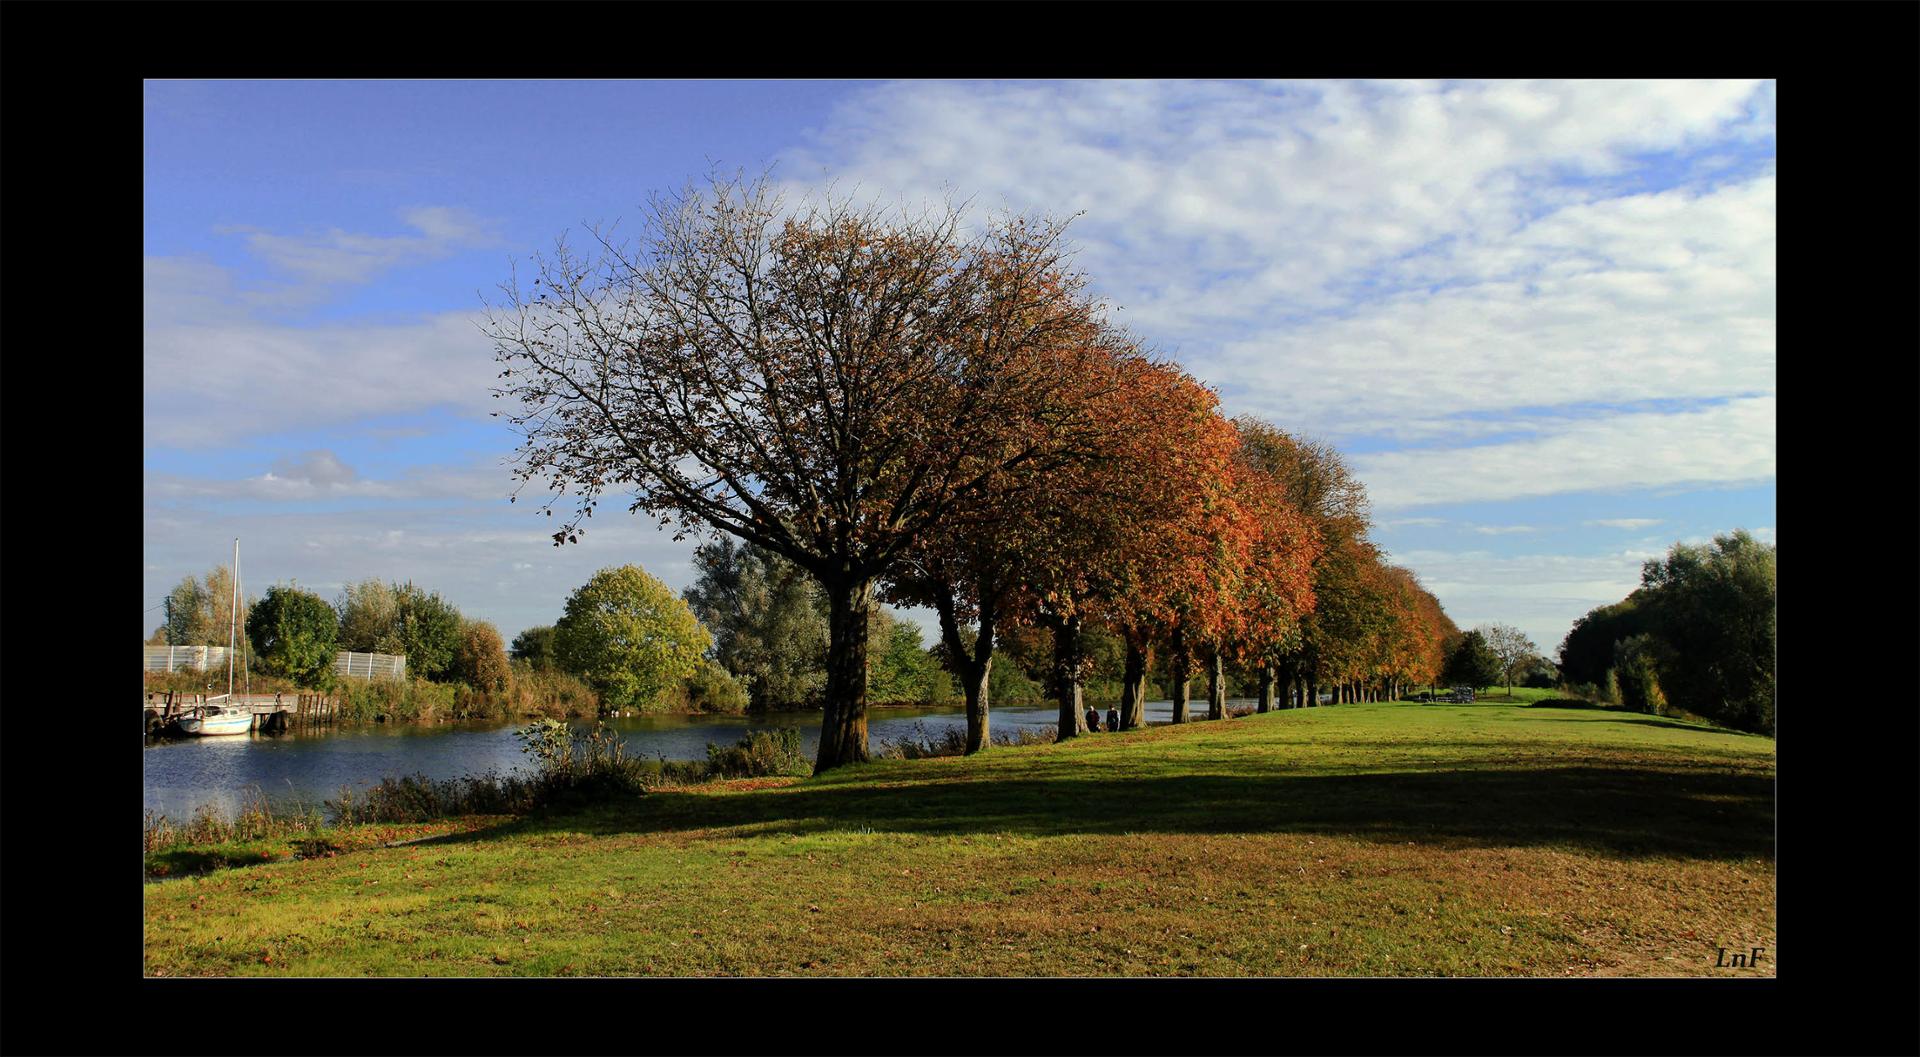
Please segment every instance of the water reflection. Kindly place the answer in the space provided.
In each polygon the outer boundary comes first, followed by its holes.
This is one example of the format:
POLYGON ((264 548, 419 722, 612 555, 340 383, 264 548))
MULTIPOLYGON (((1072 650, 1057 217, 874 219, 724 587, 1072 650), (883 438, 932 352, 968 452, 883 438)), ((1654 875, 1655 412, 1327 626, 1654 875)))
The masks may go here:
MULTIPOLYGON (((429 726, 377 725, 324 731, 202 738, 149 743, 143 751, 143 807, 185 820, 206 804, 230 818, 258 791, 278 806, 317 805, 338 795, 342 787, 364 788, 387 776, 422 774, 435 780, 480 773, 525 770, 525 757, 513 732, 523 721, 463 721, 429 726)), ((818 751, 820 712, 791 712, 743 716, 643 716, 609 720, 635 755, 681 760, 705 759, 707 743, 730 744, 755 729, 798 728, 808 757, 818 751)), ((946 730, 965 730, 964 709, 950 708, 879 708, 868 713, 869 742, 876 749, 888 741, 942 736, 946 730)), ((1053 726, 1058 718, 1056 707, 993 709, 990 728, 997 731, 1053 726)), ((1171 702, 1154 701, 1145 706, 1148 725, 1171 721, 1171 702)), ((1190 716, 1204 718, 1206 707, 1204 700, 1190 705, 1190 716)))

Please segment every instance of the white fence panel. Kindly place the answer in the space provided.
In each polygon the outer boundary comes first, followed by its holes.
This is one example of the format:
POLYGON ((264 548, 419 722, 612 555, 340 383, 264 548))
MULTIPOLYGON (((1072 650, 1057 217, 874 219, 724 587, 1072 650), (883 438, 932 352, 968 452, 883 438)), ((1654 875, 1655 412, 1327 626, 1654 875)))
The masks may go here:
POLYGON ((227 663, 228 648, 213 646, 144 646, 144 670, 151 672, 168 672, 185 669, 203 670, 224 669, 227 663))
POLYGON ((363 653, 343 651, 337 654, 333 670, 341 676, 367 679, 378 678, 404 678, 406 655, 393 655, 373 653, 363 653))
MULTIPOLYGON (((227 663, 228 648, 213 646, 143 646, 144 672, 169 672, 186 669, 210 671, 223 670, 227 663)), ((363 679, 382 678, 405 678, 406 656, 342 651, 336 654, 333 670, 339 675, 363 679)), ((240 659, 236 650, 235 662, 240 659)))

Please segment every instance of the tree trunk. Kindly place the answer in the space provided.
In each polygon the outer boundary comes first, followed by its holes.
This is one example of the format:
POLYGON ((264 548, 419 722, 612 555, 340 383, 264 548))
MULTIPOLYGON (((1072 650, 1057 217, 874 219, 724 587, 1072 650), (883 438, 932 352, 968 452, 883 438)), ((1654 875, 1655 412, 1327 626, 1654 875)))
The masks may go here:
POLYGON ((966 699, 967 739, 965 753, 971 755, 981 751, 990 744, 989 725, 989 679, 991 663, 990 657, 984 664, 967 663, 970 669, 977 669, 977 675, 970 671, 962 680, 966 699))
POLYGON ((1063 741, 1088 732, 1082 705, 1081 661, 1079 634, 1081 619, 1077 616, 1063 620, 1048 621, 1053 630, 1054 648, 1053 682, 1059 707, 1059 740, 1063 741))
POLYGON ((1187 635, 1183 635, 1178 626, 1173 631, 1173 648, 1167 651, 1171 655, 1167 660, 1167 681, 1172 684, 1166 688, 1173 692, 1173 722, 1180 723, 1187 721, 1187 698, 1188 688, 1187 635))
POLYGON ((955 674, 962 687, 966 706, 966 755, 978 753, 990 745, 989 681, 994 645, 994 619, 992 606, 983 606, 973 652, 969 654, 961 637, 951 593, 944 593, 936 597, 935 606, 939 616, 942 641, 958 669, 955 674))
POLYGON ((1226 698, 1226 690, 1223 661, 1218 647, 1209 648, 1208 693, 1208 719, 1219 720, 1226 718, 1225 704, 1226 698))
POLYGON ((868 623, 874 603, 871 580, 850 579, 824 584, 829 597, 829 639, 826 668, 825 707, 815 773, 845 764, 865 762, 869 759, 866 714, 868 682, 868 623))
POLYGON ((1276 675, 1275 668, 1269 664, 1260 669, 1259 693, 1257 707, 1257 714, 1264 714, 1275 708, 1276 675))
POLYGON ((1126 730, 1144 727, 1144 701, 1146 686, 1146 672, 1149 661, 1149 653, 1129 639, 1126 645, 1125 666, 1123 680, 1123 690, 1120 708, 1120 729, 1126 730))
POLYGON ((1304 678, 1304 707, 1318 707, 1318 688, 1315 674, 1310 671, 1304 678))

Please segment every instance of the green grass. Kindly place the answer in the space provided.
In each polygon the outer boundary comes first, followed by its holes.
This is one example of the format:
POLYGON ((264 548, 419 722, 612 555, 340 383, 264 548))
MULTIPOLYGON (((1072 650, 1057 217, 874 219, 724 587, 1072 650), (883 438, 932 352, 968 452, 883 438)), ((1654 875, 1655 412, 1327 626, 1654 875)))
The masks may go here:
POLYGON ((423 843, 245 867, 145 886, 144 963, 148 975, 1531 975, 1751 975, 1713 967, 1716 949, 1767 948, 1762 974, 1774 972, 1773 741, 1663 718, 1543 703, 1544 692, 1516 691, 1516 702, 1346 705, 1076 739, 1062 745, 996 749, 977 757, 875 762, 804 780, 768 778, 657 792, 575 814, 510 820, 423 843))

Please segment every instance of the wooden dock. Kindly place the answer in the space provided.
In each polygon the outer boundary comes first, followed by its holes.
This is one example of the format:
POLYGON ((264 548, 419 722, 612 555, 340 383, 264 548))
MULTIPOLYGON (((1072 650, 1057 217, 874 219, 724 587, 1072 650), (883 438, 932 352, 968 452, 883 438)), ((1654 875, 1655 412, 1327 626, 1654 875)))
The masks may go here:
POLYGON ((143 702, 143 729, 147 735, 177 731, 177 719, 191 715, 207 706, 210 695, 221 707, 250 710, 253 716, 253 730, 265 732, 279 732, 295 729, 311 729, 335 725, 337 713, 336 703, 330 696, 317 694, 298 694, 212 695, 168 691, 146 693, 143 702))

